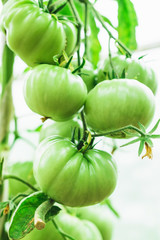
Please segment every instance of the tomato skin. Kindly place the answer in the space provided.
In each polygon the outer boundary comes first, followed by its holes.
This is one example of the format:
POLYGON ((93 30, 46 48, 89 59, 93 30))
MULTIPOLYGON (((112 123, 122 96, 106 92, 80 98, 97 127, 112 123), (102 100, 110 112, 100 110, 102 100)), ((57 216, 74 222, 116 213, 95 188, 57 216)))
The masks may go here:
POLYGON ((95 205, 97 206, 93 206, 78 208, 76 210, 76 216, 80 218, 81 219, 85 219, 94 223, 99 230, 103 238, 103 240, 110 240, 112 239, 113 231, 113 220, 110 215, 107 207, 105 206, 99 205, 95 205))
POLYGON ((35 67, 31 70, 26 73, 25 79, 24 90, 24 94, 25 100, 30 109, 34 112, 46 117, 50 117, 56 121, 65 121, 73 117, 73 115, 77 113, 83 105, 85 101, 87 94, 87 90, 85 85, 80 77, 72 74, 68 69, 63 68, 46 64, 42 64, 35 67))
POLYGON ((37 150, 33 168, 36 181, 42 191, 55 200, 55 201, 65 205, 74 207, 77 206, 85 206, 94 204, 99 202, 110 195, 114 190, 116 186, 117 178, 117 171, 115 163, 110 154, 106 152, 100 150, 92 149, 85 152, 84 154, 78 151, 75 144, 68 140, 57 136, 53 136, 47 138, 41 142, 37 150))
POLYGON ((78 137, 77 133, 78 131, 78 127, 81 131, 82 134, 82 127, 79 120, 74 119, 69 120, 64 122, 59 122, 53 121, 47 122, 48 120, 45 122, 40 132, 40 141, 41 141, 47 137, 49 136, 56 135, 66 138, 70 139, 71 140, 73 129, 76 128, 75 132, 75 136, 76 140, 78 137))
POLYGON ((146 127, 148 126, 152 119, 154 115, 155 107, 155 103, 154 96, 151 90, 143 84, 136 80, 126 79, 116 79, 109 81, 107 80, 100 83, 88 94, 84 109, 86 118, 88 124, 94 131, 102 133, 115 130, 123 127, 129 125, 139 127, 138 122, 142 123, 146 127))
POLYGON ((101 235, 99 231, 95 225, 92 222, 84 220, 81 220, 76 217, 66 213, 61 212, 61 213, 56 216, 55 218, 56 222, 62 231, 67 233, 77 240, 85 240, 83 239, 90 240, 103 240, 101 235))
POLYGON ((104 80, 109 79, 117 78, 117 77, 121 79, 122 78, 122 74, 125 70, 125 78, 128 79, 135 79, 149 87, 152 91, 154 95, 155 94, 157 90, 158 86, 157 76, 156 75, 152 68, 146 65, 143 61, 139 60, 129 59, 131 58, 125 58, 125 56, 119 55, 111 58, 111 60, 115 74, 115 76, 113 77, 111 64, 109 59, 105 59, 104 62, 102 62, 98 68, 98 82, 100 82, 104 80))
POLYGON ((65 50, 68 56, 70 56, 74 51, 76 46, 77 40, 77 29, 71 22, 63 21, 62 22, 63 26, 66 36, 66 45, 65 50))
POLYGON ((5 4, 2 12, 1 21, 1 25, 2 30, 6 33, 7 43, 11 50, 15 52, 22 60, 30 66, 35 66, 35 65, 44 63, 53 64, 53 56, 57 55, 60 56, 65 48, 68 54, 72 53, 75 47, 75 42, 77 38, 76 34, 76 30, 74 26, 70 23, 68 23, 68 27, 64 24, 59 21, 55 15, 52 15, 43 11, 34 0, 10 0, 10 2, 5 4), (70 36, 67 34, 70 33, 70 36))
MULTIPOLYGON (((95 87, 96 83, 96 75, 92 64, 87 60, 85 61, 85 65, 84 65, 82 69, 81 67, 81 75, 80 75, 87 87, 88 92, 92 90, 95 87)), ((76 70, 77 67, 77 61, 78 60, 74 59, 73 60, 71 63, 76 70)))

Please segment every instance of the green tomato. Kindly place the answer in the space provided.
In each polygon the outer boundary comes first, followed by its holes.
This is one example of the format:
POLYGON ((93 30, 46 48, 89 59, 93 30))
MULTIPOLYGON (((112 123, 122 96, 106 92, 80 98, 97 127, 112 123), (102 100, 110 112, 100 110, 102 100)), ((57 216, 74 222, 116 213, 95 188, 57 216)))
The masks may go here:
POLYGON ((82 133, 82 128, 80 123, 81 122, 75 119, 73 119, 63 122, 48 121, 48 120, 45 122, 40 132, 40 141, 41 141, 47 137, 49 136, 56 135, 66 138, 70 139, 71 141, 73 131, 75 128, 75 138, 78 139, 78 130, 79 128, 82 133))
MULTIPOLYGON (((155 107, 155 101, 154 96, 152 92, 148 87, 141 83, 136 80, 120 79, 115 79, 109 81, 107 80, 100 83, 89 93, 86 101, 84 110, 86 118, 88 124, 94 131, 102 133, 115 130, 126 126, 131 125, 139 127, 138 122, 142 123, 146 128, 151 121, 154 115, 155 107)), ((120 136, 118 137, 124 137, 124 135, 120 136)), ((116 136, 115 134, 111 136, 116 136)))
POLYGON ((112 239, 113 231, 113 221, 109 215, 108 209, 104 206, 98 205, 100 206, 93 206, 80 208, 76 209, 76 215, 81 219, 85 219, 94 223, 99 230, 103 238, 103 240, 110 240, 112 239))
MULTIPOLYGON (((81 70, 81 75, 80 75, 87 87, 88 92, 94 88, 96 84, 96 76, 93 66, 90 62, 86 60, 85 63, 85 64, 81 70)), ((77 61, 76 59, 72 59, 74 60, 70 63, 72 64, 74 68, 77 68, 77 61)))
POLYGON ((149 87, 155 95, 158 85, 158 83, 156 75, 154 71, 149 67, 144 64, 143 61, 139 60, 129 59, 131 58, 125 58, 125 56, 123 56, 119 55, 114 57, 110 59, 106 59, 103 63, 100 64, 98 72, 98 82, 100 82, 107 79, 120 78, 135 79, 149 87), (121 76, 125 74, 125 77, 121 76), (113 75, 113 71, 114 69, 114 73, 113 75))
POLYGON ((115 163, 112 157, 109 153, 100 150, 94 149, 88 150, 82 154, 79 150, 78 152, 76 145, 70 141, 61 137, 53 136, 47 138, 41 142, 37 150, 35 159, 34 164, 34 174, 36 181, 39 186, 41 190, 57 202, 65 205, 74 207, 91 205, 100 202, 105 198, 109 196, 114 190, 116 186, 117 178, 117 171, 115 163))
MULTIPOLYGON (((72 237, 77 240, 103 240, 101 235, 99 231, 95 225, 92 222, 84 220, 81 220, 74 216, 62 212, 55 217, 56 221, 56 222, 62 231, 66 233, 72 237)), ((70 238, 65 238, 68 239, 70 238)))
POLYGON ((6 3, 3 9, 1 19, 1 28, 6 34, 7 43, 11 50, 15 52, 20 58, 30 66, 32 66, 43 63, 54 64, 53 56, 57 55, 60 56, 65 48, 69 54, 72 52, 75 47, 75 40, 78 36, 75 36, 75 29, 73 25, 71 28, 71 23, 68 23, 69 26, 67 27, 60 22, 55 15, 44 12, 44 10, 39 7, 37 2, 33 0, 11 0, 6 3), (69 32, 72 36, 68 36, 69 32))
POLYGON ((64 30, 66 35, 66 46, 65 50, 68 56, 70 56, 74 51, 76 46, 77 40, 77 30, 75 26, 70 22, 64 21, 62 21, 64 30))
POLYGON ((87 94, 87 90, 85 85, 80 77, 72 74, 70 70, 56 66, 44 64, 43 65, 39 65, 35 67, 31 70, 26 73, 24 89, 24 94, 25 100, 30 109, 34 112, 46 117, 49 117, 56 121, 65 121, 73 117, 73 115, 77 113, 83 105, 86 99, 87 94))

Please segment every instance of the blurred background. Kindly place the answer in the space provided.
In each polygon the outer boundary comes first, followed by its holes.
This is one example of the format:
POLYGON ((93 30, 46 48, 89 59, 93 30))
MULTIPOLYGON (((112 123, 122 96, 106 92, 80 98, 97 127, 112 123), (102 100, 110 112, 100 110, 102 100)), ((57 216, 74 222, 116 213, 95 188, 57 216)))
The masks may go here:
MULTIPOLYGON (((114 154, 118 169, 118 184, 115 191, 110 198, 114 207, 118 211, 120 218, 115 221, 113 240, 160 240, 160 140, 154 140, 153 159, 144 158, 138 157, 138 144, 136 144, 116 150, 114 154)), ((137 49, 134 54, 136 56, 140 56, 145 55, 144 60, 148 65, 154 69, 157 74, 158 79, 160 82, 160 33, 159 29, 160 17, 160 0, 154 0, 150 1, 142 0, 132 0, 137 15, 138 23, 136 29, 137 49)), ((23 136, 29 139, 34 144, 38 144, 38 134, 32 134, 25 131, 28 129, 33 129, 40 125, 41 121, 39 116, 32 113, 26 105, 23 96, 23 81, 21 74, 27 66, 16 56, 16 60, 14 70, 14 77, 16 80, 13 84, 13 97, 16 115, 18 118, 18 123, 19 129, 23 136)), ((117 16, 117 10, 118 12, 117 2, 113 0, 97 0, 96 5, 96 9, 100 11, 100 13, 108 17, 112 22, 116 27, 118 23, 117 16)), ((160 117, 160 85, 156 97, 156 113, 151 126, 152 127, 160 117)), ((108 45, 108 37, 106 32, 102 31, 99 36, 100 41, 104 49, 107 49, 108 45)), ((111 150, 108 144, 109 140, 107 138, 101 142, 99 147, 106 150, 111 150)), ((107 50, 101 53, 102 58, 106 56, 107 50)), ((0 39, 2 47, 3 37, 1 33, 0 39)), ((0 46, 0 55, 2 55, 2 49, 0 46)), ((160 126, 157 131, 160 135, 160 126)), ((123 142, 117 141, 118 144, 123 142)))

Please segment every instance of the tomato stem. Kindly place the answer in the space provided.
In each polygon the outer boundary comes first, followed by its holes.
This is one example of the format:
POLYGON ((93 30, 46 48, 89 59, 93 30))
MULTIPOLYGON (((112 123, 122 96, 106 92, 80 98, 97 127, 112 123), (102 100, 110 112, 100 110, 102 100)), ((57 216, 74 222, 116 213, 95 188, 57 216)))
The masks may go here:
POLYGON ((132 54, 128 48, 120 41, 112 35, 112 34, 106 26, 101 16, 97 10, 93 7, 93 4, 88 1, 88 3, 92 9, 95 14, 96 17, 102 25, 103 27, 107 32, 110 38, 114 39, 115 41, 116 42, 117 42, 119 46, 123 48, 130 58, 132 55, 132 54))
POLYGON ((116 130, 107 132, 100 134, 93 134, 92 137, 98 137, 103 136, 110 135, 126 130, 134 130, 140 134, 140 135, 144 137, 145 135, 141 130, 134 126, 130 125, 128 126, 126 126, 116 130))
POLYGON ((69 235, 62 232, 59 228, 56 222, 54 221, 56 220, 52 220, 53 225, 54 225, 57 230, 61 235, 64 240, 71 239, 72 240, 76 240, 70 236, 69 235))
POLYGON ((12 175, 4 175, 3 178, 3 180, 12 179, 14 179, 21 182, 22 183, 28 186, 28 187, 34 191, 38 191, 39 190, 27 182, 20 178, 16 176, 12 175))
POLYGON ((80 66, 80 52, 81 36, 81 30, 82 26, 80 18, 76 8, 75 7, 73 0, 68 0, 68 4, 69 3, 71 8, 77 24, 77 31, 78 29, 77 34, 77 42, 76 46, 77 44, 77 50, 78 48, 77 52, 78 66, 80 66))
POLYGON ((39 230, 43 230, 41 229, 45 228, 45 217, 48 211, 50 210, 54 203, 54 200, 50 199, 44 202, 36 209, 34 217, 34 226, 39 230))
POLYGON ((88 3, 87 2, 83 3, 85 4, 85 17, 84 30, 85 40, 84 44, 85 46, 84 57, 87 56, 88 52, 88 39, 87 35, 88 25, 88 3))

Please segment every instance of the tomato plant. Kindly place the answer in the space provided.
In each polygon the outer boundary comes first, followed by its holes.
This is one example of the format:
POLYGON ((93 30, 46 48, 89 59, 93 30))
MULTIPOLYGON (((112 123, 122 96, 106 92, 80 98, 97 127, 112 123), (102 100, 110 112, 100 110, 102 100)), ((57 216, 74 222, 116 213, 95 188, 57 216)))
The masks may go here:
MULTIPOLYGON (((85 105, 85 111, 86 119, 88 124, 94 131, 99 132, 112 131, 123 127, 129 125, 139 127, 138 122, 142 123, 144 126, 148 126, 154 116, 155 106, 154 96, 150 89, 143 84, 138 82, 137 80, 119 79, 115 79, 107 82, 107 80, 100 83, 88 94, 87 99, 85 105)), ((114 138, 114 133, 110 135, 114 138)), ((124 137, 122 134, 120 137, 124 137)))
POLYGON ((105 60, 100 64, 98 74, 98 82, 108 79, 120 78, 133 79, 137 80, 142 83, 149 87, 155 95, 158 85, 157 77, 153 69, 146 65, 145 64, 142 60, 135 60, 130 58, 126 58, 126 57, 122 55, 118 55, 114 57, 113 56, 110 60, 109 58, 105 60))
POLYGON ((45 139, 39 146, 34 164, 34 175, 37 182, 40 188, 48 195, 56 201, 62 204, 69 206, 82 206, 91 205, 103 200, 103 199, 111 194, 115 188, 117 180, 117 170, 114 161, 109 153, 100 150, 92 149, 87 151, 83 153, 78 151, 76 146, 68 140, 57 136, 53 136, 45 139), (54 164, 54 168, 50 167, 54 164))
MULTIPOLYGON (((155 96, 158 81, 154 71, 143 64, 143 60, 134 60, 132 51, 137 47, 135 32, 135 28, 137 24, 134 6, 130 0, 117 0, 118 12, 118 26, 114 26, 110 19, 100 13, 96 8, 98 1, 80 0, 18 0, 2 0, 4 4, 0 19, 0 26, 5 38, 2 56, 2 71, 0 85, 0 207, 0 235, 0 239, 6 240, 11 239, 39 240, 45 238, 50 239, 63 240, 112 240, 112 224, 108 219, 104 207, 90 208, 84 207, 98 203, 107 205, 111 211, 115 212, 108 197, 114 192, 117 184, 117 166, 113 157, 114 151, 127 145, 139 142, 138 156, 140 156, 145 148, 146 152, 142 157, 152 158, 153 139, 160 138, 160 135, 154 133, 159 126, 160 120, 149 130, 146 129, 152 121, 155 110, 155 96), (43 121, 36 127, 33 118, 29 127, 26 115, 22 116, 18 113, 12 97, 12 81, 15 85, 15 80, 13 76, 14 64, 17 60, 16 55, 28 65, 22 74, 20 78, 24 83, 24 100, 33 113, 37 113, 38 120, 43 121), (8 161, 12 157, 11 153, 18 139, 23 139, 30 145, 37 148, 35 156, 27 161, 20 162, 25 155, 24 149, 20 147, 18 151, 21 155, 16 162, 8 161), (134 137, 134 139, 119 146, 114 142, 110 153, 104 150, 100 150, 97 137, 105 137, 124 139, 134 137), (109 50, 104 49, 99 38, 104 29, 109 37, 105 44, 109 50), (116 42, 117 54, 121 52, 124 56, 118 55, 114 56, 111 41, 116 42), (108 58, 100 63, 104 52, 108 58), (112 34, 112 30, 117 31, 117 38, 112 34), (9 179, 9 188, 6 184, 9 179)), ((104 144, 103 149, 107 146, 104 144)))
POLYGON ((67 69, 56 66, 49 65, 43 64, 44 65, 39 65, 27 72, 26 77, 24 88, 24 96, 27 104, 31 110, 41 115, 46 117, 50 117, 54 120, 59 121, 64 121, 69 119, 73 117, 73 115, 77 113, 83 105, 85 101, 87 94, 87 90, 85 85, 80 77, 74 75, 67 69))

